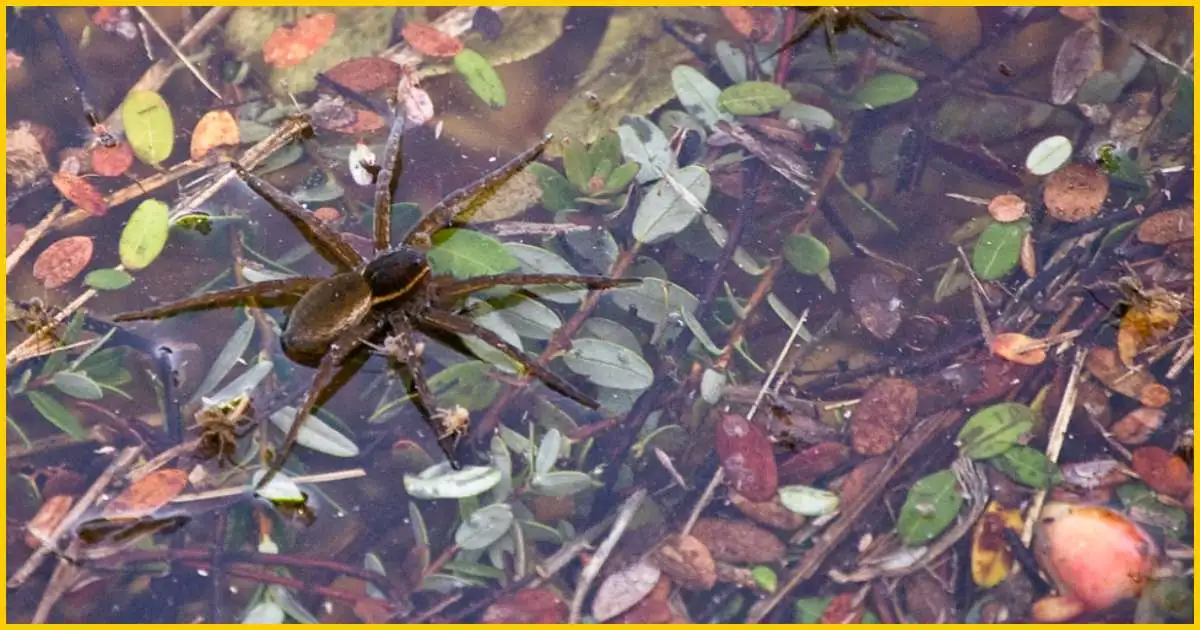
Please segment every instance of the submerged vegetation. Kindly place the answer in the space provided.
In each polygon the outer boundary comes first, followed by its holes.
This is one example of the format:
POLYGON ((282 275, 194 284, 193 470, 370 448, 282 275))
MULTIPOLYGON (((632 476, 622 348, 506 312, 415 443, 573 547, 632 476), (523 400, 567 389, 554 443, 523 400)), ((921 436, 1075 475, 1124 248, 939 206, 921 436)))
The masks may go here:
POLYGON ((1193 52, 1191 8, 419 8, 8 8, 7 239, 9 620, 20 622, 789 622, 1191 621, 1193 458, 1193 52))

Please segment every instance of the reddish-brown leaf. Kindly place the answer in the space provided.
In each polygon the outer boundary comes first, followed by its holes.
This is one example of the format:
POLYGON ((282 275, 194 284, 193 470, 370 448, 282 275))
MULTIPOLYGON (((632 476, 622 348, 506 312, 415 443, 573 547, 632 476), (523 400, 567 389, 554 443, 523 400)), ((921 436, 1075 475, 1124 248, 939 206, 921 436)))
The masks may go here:
POLYGON ((728 496, 732 504, 745 515, 757 523, 785 531, 794 531, 804 525, 805 518, 784 506, 777 495, 768 501, 753 501, 731 490, 728 496))
POLYGON ((709 550, 714 560, 738 564, 748 564, 771 563, 782 559, 785 551, 784 544, 771 532, 747 521, 721 518, 706 517, 698 520, 690 534, 698 540, 709 550))
POLYGON ((1178 498, 1184 497, 1192 488, 1192 474, 1185 460, 1158 446, 1144 446, 1135 450, 1132 455, 1133 468, 1146 484, 1157 492, 1178 498))
POLYGON ((93 170, 100 176, 114 177, 122 175, 132 166, 134 159, 134 154, 128 142, 121 140, 111 147, 99 145, 92 149, 91 158, 93 170))
POLYGON ((1075 223, 1089 219, 1098 214, 1109 192, 1110 183, 1107 174, 1094 165, 1086 164, 1068 164, 1051 174, 1047 179, 1043 192, 1043 200, 1050 215, 1061 221, 1075 223))
POLYGON ((105 506, 103 513, 105 518, 124 517, 134 517, 149 514, 171 501, 183 491, 188 482, 187 473, 178 469, 160 469, 136 481, 105 506))
POLYGON ((48 289, 54 289, 63 286, 79 275, 91 260, 94 247, 92 239, 86 236, 74 236, 61 239, 51 245, 39 255, 34 264, 33 275, 48 289))
POLYGON ((233 146, 240 143, 240 132, 238 124, 232 113, 227 110, 220 109, 208 112, 198 121, 192 136, 190 150, 190 156, 192 160, 198 161, 218 146, 233 146))
POLYGON ((849 291, 851 307, 860 322, 872 335, 881 340, 888 340, 894 335, 902 320, 903 303, 899 296, 899 287, 894 279, 886 273, 876 272, 866 272, 858 276, 852 281, 849 291))
POLYGON ((866 460, 857 465, 853 470, 841 479, 839 495, 840 502, 844 505, 853 503, 883 469, 888 459, 884 457, 875 457, 866 460))
POLYGON ((1155 382, 1154 377, 1144 370, 1133 370, 1121 364, 1116 352, 1106 347, 1096 347, 1089 352, 1085 360, 1085 368, 1098 380, 1111 390, 1133 399, 1137 399, 1143 388, 1155 382))
POLYGON ((873 456, 888 452, 908 429, 916 416, 918 392, 913 384, 904 379, 884 378, 869 387, 854 410, 850 423, 852 444, 855 451, 862 455, 873 456))
POLYGON ((88 181, 84 178, 66 173, 58 172, 52 178, 52 182, 62 195, 77 206, 96 216, 103 216, 107 210, 107 203, 101 193, 88 181))
POLYGON ((403 68, 394 62, 380 57, 361 57, 342 62, 330 69, 325 73, 328 78, 339 84, 358 92, 368 92, 383 88, 395 88, 399 80, 403 68))
POLYGON ((489 624, 501 623, 510 624, 549 624, 566 623, 568 616, 568 609, 566 604, 557 593, 548 588, 526 588, 508 597, 496 601, 484 611, 481 622, 489 624))
POLYGON ((1003 194, 995 197, 989 202, 988 211, 992 218, 1000 222, 1014 222, 1024 217, 1027 211, 1027 204, 1022 198, 1014 194, 1003 194))
POLYGON ((818 624, 855 624, 862 622, 863 610, 861 604, 855 605, 856 598, 854 593, 848 592, 835 595, 823 612, 818 624))
POLYGON ((716 584, 717 576, 715 561, 706 546, 693 536, 670 535, 653 553, 652 560, 665 574, 669 576, 683 588, 690 590, 709 590, 716 584))
POLYGON ((11 253, 21 242, 24 239, 27 229, 24 225, 18 224, 6 224, 6 255, 11 253))
POLYGON ((435 57, 453 57, 464 49, 462 41, 455 37, 441 31, 429 24, 417 22, 407 22, 402 30, 402 34, 406 42, 415 50, 424 55, 435 57))
POLYGON ((1141 242, 1158 245, 1166 245, 1180 241, 1192 240, 1194 233, 1194 215, 1192 206, 1187 206, 1182 208, 1160 212, 1147 218, 1139 224, 1136 235, 1141 242))
POLYGON ((993 337, 991 349, 993 353, 1009 361, 1024 365, 1039 365, 1045 361, 1047 356, 1045 347, 1034 347, 1038 340, 1018 332, 1006 332, 997 334, 993 337))
POLYGON ((771 441, 761 427, 736 414, 723 414, 716 429, 716 449, 729 484, 735 491, 754 501, 768 500, 775 496, 778 486, 778 475, 771 441))
POLYGON ((39 548, 43 541, 48 541, 55 530, 62 521, 73 503, 74 497, 67 495, 57 495, 47 498, 38 511, 26 526, 25 543, 32 548, 39 548))
POLYGON ((357 135, 369 133, 381 129, 385 126, 385 122, 383 118, 377 114, 371 111, 351 108, 354 114, 353 123, 338 127, 334 131, 351 135, 357 135))
POLYGON ((824 475, 836 469, 848 460, 850 452, 849 447, 842 443, 829 441, 817 444, 786 458, 779 466, 778 471, 781 483, 807 485, 824 475))
POLYGON ((265 62, 279 69, 298 65, 310 57, 328 42, 336 27, 337 19, 334 13, 323 12, 302 17, 294 24, 280 26, 273 31, 265 43, 263 49, 265 62))
POLYGON ((1140 445, 1146 442, 1149 438, 1162 424, 1167 414, 1160 409, 1141 407, 1130 412, 1113 425, 1111 432, 1114 439, 1126 445, 1140 445))

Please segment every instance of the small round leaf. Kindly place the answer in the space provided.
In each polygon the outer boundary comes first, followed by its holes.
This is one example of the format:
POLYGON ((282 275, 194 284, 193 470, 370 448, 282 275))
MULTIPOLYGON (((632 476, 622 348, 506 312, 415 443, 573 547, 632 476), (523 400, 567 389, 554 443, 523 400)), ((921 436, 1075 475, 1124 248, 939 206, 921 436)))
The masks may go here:
POLYGON ((170 109, 165 101, 157 92, 146 90, 132 90, 120 108, 122 120, 128 140, 138 158, 147 164, 156 165, 167 159, 172 153, 174 141, 174 124, 170 109))
POLYGON ((136 208, 122 232, 120 237, 119 252, 122 264, 128 269, 137 270, 145 268, 159 256, 165 246, 169 231, 169 209, 166 203, 155 199, 146 199, 136 208))
POLYGON ((746 81, 729 87, 722 91, 718 102, 725 111, 738 116, 760 116, 777 110, 791 101, 791 95, 787 90, 774 83, 765 81, 746 81))
POLYGON ((1041 176, 1047 175, 1062 167, 1071 157, 1073 150, 1071 142, 1066 136, 1056 135, 1040 141, 1028 154, 1025 164, 1027 170, 1034 175, 1041 176))
POLYGON ((818 239, 808 234, 794 234, 789 236, 784 245, 784 256, 797 271, 806 275, 817 275, 829 268, 830 261, 830 252, 826 245, 818 239))

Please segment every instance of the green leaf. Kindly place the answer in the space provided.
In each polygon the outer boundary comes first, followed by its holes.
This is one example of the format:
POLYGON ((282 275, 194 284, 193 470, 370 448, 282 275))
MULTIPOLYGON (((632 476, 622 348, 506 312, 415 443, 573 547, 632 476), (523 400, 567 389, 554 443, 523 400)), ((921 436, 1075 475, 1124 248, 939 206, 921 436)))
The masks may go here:
POLYGON ((711 190, 711 178, 703 167, 692 165, 679 170, 674 175, 668 174, 655 183, 639 205, 632 224, 633 237, 642 243, 649 244, 660 242, 684 230, 700 215, 711 190))
POLYGON ((546 342, 562 325, 562 321, 556 312, 537 300, 521 294, 512 294, 495 303, 495 313, 507 322, 514 331, 522 337, 546 342))
POLYGON ((60 391, 76 399, 93 401, 102 399, 104 394, 100 386, 85 374, 77 372, 62 371, 55 374, 51 382, 60 391))
POLYGON ((480 550, 485 549, 503 537, 512 525, 514 518, 512 507, 504 503, 497 503, 486 506, 474 511, 470 516, 461 523, 455 533, 455 543, 464 550, 480 550))
POLYGON ((797 600, 794 605, 794 617, 793 622, 799 624, 815 624, 819 622, 826 609, 832 601, 832 596, 802 598, 797 600))
POLYGON ((129 270, 139 270, 145 268, 159 256, 166 244, 169 231, 169 207, 164 202, 154 199, 146 199, 135 209, 120 236, 119 249, 121 262, 129 270))
POLYGON ((1015 445, 987 461, 1008 478, 1023 485, 1039 489, 1049 488, 1058 475, 1057 468, 1040 450, 1022 445, 1015 445))
POLYGON ((669 140, 660 128, 643 116, 625 116, 617 130, 620 141, 622 154, 626 160, 636 163, 640 167, 636 178, 639 183, 646 183, 661 177, 663 173, 671 172, 676 166, 675 155, 670 146, 669 140))
POLYGON ((127 96, 121 107, 121 114, 126 136, 136 156, 142 161, 151 165, 157 165, 171 156, 174 143, 174 124, 170 110, 166 102, 157 92, 146 90, 133 90, 127 96))
MULTIPOLYGON (((332 427, 316 415, 310 413, 298 432, 296 444, 331 456, 345 458, 356 457, 360 451, 355 443, 332 427)), ((277 428, 286 434, 296 420, 297 408, 286 406, 271 414, 270 420, 277 428)))
POLYGON ((1018 265, 1022 240, 1028 228, 1026 220, 1012 223, 992 222, 980 235, 972 253, 972 267, 979 278, 987 281, 996 280, 1004 277, 1018 265))
POLYGON ((718 101, 721 108, 732 114, 740 116, 760 116, 777 110, 787 103, 791 101, 791 94, 785 89, 774 83, 765 81, 746 81, 729 87, 722 91, 718 101))
POLYGON ((573 340, 572 348, 563 355, 563 360, 571 371, 586 377, 598 386, 624 390, 638 391, 648 388, 653 382, 653 371, 640 355, 621 345, 603 340, 587 338, 573 340))
POLYGON ((685 311, 694 315, 700 300, 684 288, 669 281, 656 278, 643 278, 642 284, 629 287, 619 287, 608 291, 606 295, 612 300, 615 305, 627 311, 633 311, 639 319, 655 325, 661 324, 668 316, 678 316, 685 311))
POLYGON ((729 114, 721 111, 719 103, 724 95, 719 87, 693 67, 681 65, 672 69, 671 78, 675 93, 687 113, 710 129, 714 128, 719 121, 730 121, 734 119, 729 114))
POLYGON ((537 177, 542 193, 541 203, 544 208, 552 212, 558 212, 575 207, 575 193, 569 181, 556 170, 544 164, 536 162, 526 166, 527 170, 537 177))
POLYGON ((1191 540, 1191 531, 1188 514, 1180 507, 1166 504, 1159 500, 1155 492, 1143 483, 1137 482, 1129 482, 1116 487, 1117 497, 1126 508, 1137 515, 1137 520, 1143 523, 1156 526, 1176 540, 1191 540))
POLYGON ((837 126, 836 119, 826 110, 809 104, 792 101, 780 108, 779 116, 780 120, 791 125, 796 125, 805 130, 818 129, 834 130, 837 126))
POLYGON ((405 489, 412 497, 420 499, 461 499, 480 495, 497 485, 501 479, 501 472, 492 466, 466 466, 459 470, 454 470, 447 461, 430 467, 417 475, 404 475, 403 480, 405 489))
POLYGON ((981 410, 973 415, 965 424, 958 434, 957 443, 963 455, 977 460, 996 457, 1016 445, 1021 437, 1032 429, 1036 421, 1033 411, 1026 405, 1019 403, 1000 403, 981 410))
POLYGON ((778 579, 776 574, 772 568, 762 565, 758 565, 751 568, 751 574, 757 585, 765 591, 772 594, 776 589, 778 585, 778 579))
POLYGON ((748 79, 747 73, 748 65, 746 55, 740 48, 736 47, 726 40, 719 40, 715 45, 714 50, 720 64, 726 75, 736 83, 743 82, 748 79))
POLYGON ((569 496, 591 488, 599 487, 602 485, 585 473, 577 471, 558 471, 535 475, 530 484, 530 489, 536 493, 545 496, 569 496))
POLYGON ((919 88, 919 84, 913 79, 904 75, 892 73, 885 73, 874 76, 862 84, 852 97, 853 105, 861 109, 874 109, 904 101, 915 95, 919 88))
POLYGON ((520 264, 506 249, 502 243, 490 236, 476 231, 456 228, 440 230, 432 237, 433 245, 427 255, 427 260, 436 274, 450 274, 460 279, 477 276, 502 274, 515 270, 520 264))
POLYGON ((490 106, 500 108, 506 106, 507 100, 505 88, 499 76, 488 61, 481 54, 469 49, 465 49, 454 57, 454 64, 459 73, 463 75, 472 91, 490 106))
POLYGON ((929 475, 916 482, 909 491, 897 521, 897 531, 904 543, 910 546, 919 546, 932 540, 953 522, 965 500, 958 491, 956 478, 953 472, 947 469, 929 475))
POLYGON ((429 386, 438 400, 450 400, 470 411, 479 411, 489 407, 501 388, 501 383, 493 377, 491 365, 483 361, 465 361, 448 367, 429 377, 429 386))
POLYGON ((611 194, 624 191, 635 178, 639 169, 639 165, 631 162, 627 162, 622 164, 611 172, 605 181, 603 190, 599 191, 602 194, 611 194))
POLYGON ((564 442, 562 434, 557 429, 550 429, 543 437, 539 444, 537 453, 535 459, 535 474, 545 474, 551 472, 562 451, 562 447, 564 442))
POLYGON ((110 291, 119 290, 127 287, 134 282, 133 276, 123 270, 116 268, 111 268, 107 269, 99 269, 88 273, 85 277, 84 281, 86 285, 97 290, 110 291))
POLYGON ((784 244, 784 256, 795 269, 804 275, 817 275, 829 268, 830 261, 830 252, 826 245, 818 239, 808 234, 790 234, 784 244))
POLYGON ((588 147, 588 157, 592 167, 590 175, 594 177, 601 174, 601 164, 607 161, 613 168, 623 163, 621 150, 620 139, 614 130, 600 137, 588 147))
POLYGON ((580 141, 573 139, 564 140, 563 165, 566 178, 576 191, 586 191, 594 168, 594 163, 587 147, 580 141))
POLYGON ((37 411, 47 420, 62 431, 77 440, 83 440, 87 438, 87 432, 66 407, 52 396, 40 391, 31 391, 26 394, 37 411))

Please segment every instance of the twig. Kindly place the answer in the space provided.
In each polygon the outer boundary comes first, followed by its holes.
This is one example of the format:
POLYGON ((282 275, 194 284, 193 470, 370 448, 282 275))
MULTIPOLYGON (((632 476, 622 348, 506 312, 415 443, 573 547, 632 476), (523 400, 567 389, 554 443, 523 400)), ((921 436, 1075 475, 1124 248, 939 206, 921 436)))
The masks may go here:
MULTIPOLYGON (((138 181, 107 196, 104 200, 106 207, 112 208, 146 195, 181 178, 208 167, 216 163, 217 153, 212 153, 209 158, 198 161, 187 160, 173 166, 167 170, 138 181)), ((53 227, 57 229, 65 229, 95 216, 94 214, 81 208, 74 208, 55 222, 53 227)))
POLYGON ((35 227, 27 231, 20 243, 6 259, 6 274, 10 274, 20 260, 49 229, 64 209, 65 205, 60 201, 35 227))
POLYGON ((167 45, 178 58, 199 81, 219 100, 224 100, 221 94, 210 83, 199 70, 170 38, 158 23, 149 13, 145 8, 138 6, 136 8, 143 18, 167 45))
POLYGON ((40 546, 8 580, 7 587, 11 589, 20 588, 40 566, 46 557, 56 551, 59 543, 72 529, 76 523, 100 496, 117 474, 132 463, 142 450, 141 446, 127 447, 93 483, 68 512, 49 537, 40 541, 40 546))
MULTIPOLYGON (((46 334, 60 325, 77 310, 98 293, 97 289, 88 289, 60 312, 48 323, 25 339, 6 356, 6 365, 9 370, 37 353, 31 348, 46 334)), ((118 265, 116 269, 122 270, 124 266, 118 265)))
POLYGON ((702 511, 708 505, 724 477, 724 467, 718 466, 712 478, 694 507, 687 521, 681 531, 681 535, 688 535, 698 520, 702 511))
POLYGON ((786 343, 781 349, 779 354, 757 395, 746 417, 748 421, 752 421, 766 392, 771 389, 771 385, 778 373, 779 369, 793 345, 797 336, 803 328, 808 316, 808 310, 806 309, 797 320, 786 343))
POLYGON ((599 574, 601 569, 613 551, 643 500, 647 494, 645 488, 639 488, 621 505, 611 531, 607 537, 597 549, 592 558, 583 569, 571 603, 568 624, 579 624, 582 613, 582 606, 591 585, 599 574))
MULTIPOLYGON (((361 468, 340 471, 292 477, 291 481, 297 484, 315 484, 332 482, 365 477, 367 472, 361 468)), ((209 491, 181 495, 172 500, 171 504, 201 501, 227 497, 250 492, 245 484, 233 487, 216 489, 209 491)))
MULTIPOLYGON (((1046 457, 1050 462, 1057 463, 1075 405, 1080 374, 1088 351, 1082 348, 1077 348, 1075 358, 1055 421, 1050 431, 1046 451, 1046 457)), ((1026 548, 1032 543, 1034 525, 1040 517, 1048 491, 1047 489, 1041 489, 1036 494, 1025 519, 1021 538, 1026 548)))
POLYGON ((555 236, 575 232, 592 230, 591 226, 568 223, 556 224, 515 221, 502 221, 494 224, 490 230, 494 235, 502 237, 511 236, 523 236, 527 235, 538 236, 555 236))

